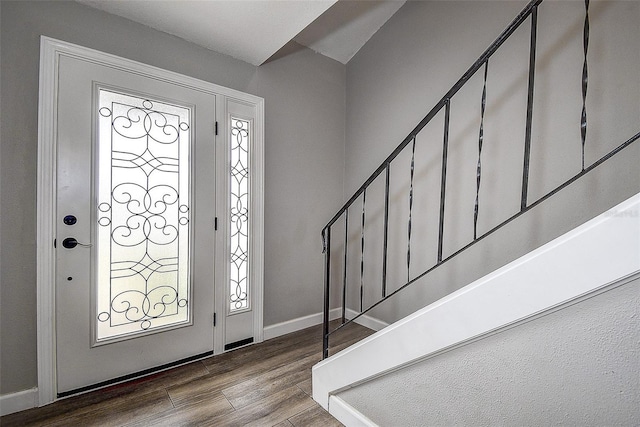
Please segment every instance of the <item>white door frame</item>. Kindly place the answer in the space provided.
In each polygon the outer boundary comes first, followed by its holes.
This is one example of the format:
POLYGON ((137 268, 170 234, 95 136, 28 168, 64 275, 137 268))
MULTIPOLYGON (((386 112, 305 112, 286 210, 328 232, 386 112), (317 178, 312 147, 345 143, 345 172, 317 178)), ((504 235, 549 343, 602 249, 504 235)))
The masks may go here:
MULTIPOLYGON (((224 103, 228 99, 235 99, 255 106, 256 114, 254 129, 255 143, 252 154, 251 177, 252 192, 249 209, 252 232, 250 243, 253 256, 249 259, 254 299, 254 342, 261 342, 263 338, 263 244, 264 236, 263 223, 264 165, 264 99, 187 76, 69 43, 41 36, 38 123, 37 220, 37 332, 38 388, 39 406, 54 402, 57 396, 56 375, 55 292, 55 249, 53 245, 56 227, 56 213, 57 94, 58 68, 59 58, 66 55, 121 70, 149 77, 218 96, 224 103)), ((224 314, 219 312, 219 322, 214 331, 214 354, 222 353, 224 342, 224 314)), ((228 282, 228 268, 216 268, 214 281, 228 282)), ((220 224, 228 224, 228 214, 226 209, 220 209, 217 215, 220 224)), ((227 144, 217 144, 216 155, 222 155, 227 144)), ((216 311, 219 304, 216 300, 216 311)))

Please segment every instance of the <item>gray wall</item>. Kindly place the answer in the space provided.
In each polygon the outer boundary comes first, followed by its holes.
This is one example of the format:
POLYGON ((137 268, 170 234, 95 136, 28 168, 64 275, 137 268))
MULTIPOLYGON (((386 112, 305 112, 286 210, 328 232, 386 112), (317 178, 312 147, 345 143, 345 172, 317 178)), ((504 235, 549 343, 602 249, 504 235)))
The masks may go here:
POLYGON ((322 311, 322 279, 323 275, 320 230, 340 202, 343 180, 342 175, 344 148, 345 92, 345 66, 305 48, 279 60, 258 67, 257 80, 259 95, 264 97, 267 111, 266 121, 267 149, 266 153, 265 238, 265 326, 322 311), (270 146, 268 140, 279 141, 270 146))
MULTIPOLYGON (((406 136, 522 9, 526 2, 478 1, 414 1, 406 3, 369 41, 347 65, 347 111, 345 147, 345 200, 351 195, 406 136)), ((640 191, 640 142, 574 184, 446 264, 371 312, 373 316, 390 323, 498 268, 597 215, 640 191)), ((537 199, 581 171, 580 115, 582 106, 581 85, 583 57, 582 37, 585 2, 545 2, 540 6, 532 135, 529 201, 537 199)), ((640 61, 640 2, 595 1, 590 6, 589 87, 587 98, 588 129, 585 155, 587 166, 640 130, 640 81, 636 76, 640 61)), ((524 147, 530 24, 525 22, 489 61, 478 224, 479 236, 519 211, 524 147)), ((451 101, 451 107, 443 252, 445 258, 472 241, 483 76, 481 70, 451 101)), ((442 112, 418 134, 416 141, 410 275, 411 279, 436 264, 444 113, 442 112)), ((392 291, 407 282, 408 223, 411 143, 391 165, 387 289, 392 291)), ((379 177, 367 191, 365 233, 364 308, 380 298, 383 251, 384 176, 379 177)), ((362 197, 349 212, 349 233, 347 249, 348 307, 359 309, 362 197)), ((333 246, 332 278, 342 283, 344 222, 336 223, 337 239, 333 246)))
POLYGON ((259 68, 127 20, 71 2, 1 1, 1 10, 2 113, 1 130, 1 246, 0 355, 0 395, 37 386, 36 347, 36 218, 37 124, 39 53, 40 34, 107 52, 264 97, 266 115, 265 158, 265 295, 264 326, 322 311, 322 259, 320 253, 319 232, 322 224, 341 200, 344 145, 345 66, 305 49, 298 49, 290 55, 259 68))
POLYGON ((640 421, 640 383, 638 379, 640 328, 640 280, 636 280, 529 322, 422 361, 339 394, 341 398, 381 426, 466 425, 482 426, 495 425, 572 425, 589 426, 638 425, 640 421))

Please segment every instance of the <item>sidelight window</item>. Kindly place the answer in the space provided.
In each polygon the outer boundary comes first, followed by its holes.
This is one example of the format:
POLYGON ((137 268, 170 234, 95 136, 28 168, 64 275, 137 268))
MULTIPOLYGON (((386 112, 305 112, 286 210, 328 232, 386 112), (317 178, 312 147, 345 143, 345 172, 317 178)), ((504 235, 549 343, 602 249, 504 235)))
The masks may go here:
POLYGON ((249 308, 248 291, 249 225, 249 168, 250 122, 239 118, 231 117, 230 166, 230 240, 231 246, 230 269, 230 292, 229 309, 231 313, 249 308))

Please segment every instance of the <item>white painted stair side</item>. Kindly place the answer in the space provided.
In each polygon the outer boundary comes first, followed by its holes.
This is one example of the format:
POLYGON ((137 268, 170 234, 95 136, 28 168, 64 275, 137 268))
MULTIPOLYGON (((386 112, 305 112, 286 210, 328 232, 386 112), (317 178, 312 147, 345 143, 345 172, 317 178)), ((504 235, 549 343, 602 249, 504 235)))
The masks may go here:
POLYGON ((582 296, 640 271, 640 193, 601 215, 503 267, 418 311, 313 366, 313 399, 330 412, 344 412, 342 408, 331 408, 332 394, 434 353, 494 330, 522 320, 582 296))

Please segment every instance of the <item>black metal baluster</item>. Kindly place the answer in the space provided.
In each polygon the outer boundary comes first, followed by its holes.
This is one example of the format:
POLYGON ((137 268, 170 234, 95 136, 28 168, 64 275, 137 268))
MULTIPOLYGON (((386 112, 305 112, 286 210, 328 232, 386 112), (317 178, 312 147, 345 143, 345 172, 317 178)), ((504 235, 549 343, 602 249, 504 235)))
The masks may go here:
POLYGON ((412 152, 410 170, 410 179, 409 202, 408 231, 407 261, 407 283, 410 279, 410 272, 411 250, 411 235, 412 217, 413 195, 414 168, 415 160, 415 152, 416 138, 414 135, 412 143, 412 152))
POLYGON ((439 264, 442 260, 443 248, 444 218, 445 210, 446 175, 447 160, 448 146, 449 125, 450 111, 450 99, 445 99, 445 110, 443 143, 442 167, 441 172, 441 197, 440 204, 439 225, 438 248, 437 261, 439 264))
POLYGON ((365 239, 365 217, 366 195, 366 187, 363 193, 362 212, 361 235, 361 254, 360 277, 360 312, 364 311, 363 310, 364 284, 364 261, 365 239))
POLYGON ((326 227, 322 232, 323 242, 323 250, 325 257, 324 286, 325 284, 324 295, 323 330, 323 359, 327 358, 329 354, 328 350, 329 344, 329 319, 330 293, 330 227, 326 227))
POLYGON ((587 94, 588 78, 588 68, 587 57, 589 37, 589 0, 585 0, 585 17, 583 33, 583 40, 584 58, 582 76, 582 102, 581 125, 582 162, 582 170, 585 171, 585 147, 587 128, 586 98, 587 94))
POLYGON ((477 225, 479 209, 479 194, 481 178, 481 157, 484 135, 484 120, 486 105, 486 88, 488 69, 488 59, 485 63, 483 87, 481 102, 481 116, 479 133, 478 156, 477 166, 476 183, 476 195, 474 209, 474 240, 477 240, 477 225))
POLYGON ((348 208, 345 212, 345 229, 344 252, 343 279, 342 300, 342 311, 341 320, 344 325, 346 318, 346 298, 347 276, 347 263, 348 241, 348 208))
POLYGON ((390 163, 386 163, 385 182, 385 197, 384 220, 384 227, 383 250, 383 257, 382 280, 382 297, 384 298, 386 295, 386 285, 387 265, 388 243, 388 227, 389 205, 389 193, 390 171, 390 163))
POLYGON ((525 144, 523 170, 522 190, 521 203, 521 211, 525 209, 527 205, 528 183, 531 142, 531 134, 533 105, 535 69, 537 30, 537 6, 533 6, 531 14, 531 29, 530 46, 529 69, 528 89, 527 110, 525 130, 525 144))

